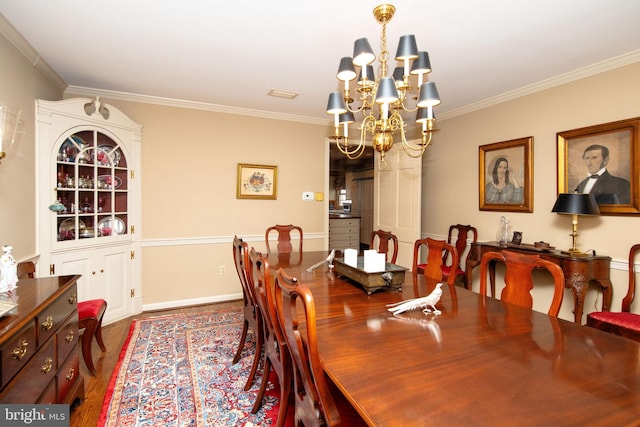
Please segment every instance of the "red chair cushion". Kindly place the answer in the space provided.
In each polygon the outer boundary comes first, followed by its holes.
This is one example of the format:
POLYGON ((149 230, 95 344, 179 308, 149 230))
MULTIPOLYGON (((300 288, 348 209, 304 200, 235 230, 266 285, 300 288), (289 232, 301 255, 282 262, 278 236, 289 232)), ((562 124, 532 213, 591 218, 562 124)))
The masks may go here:
POLYGON ((80 320, 90 318, 97 318, 99 315, 102 308, 106 304, 105 300, 101 299, 94 299, 90 300, 78 302, 78 316, 80 320))
POLYGON ((640 331, 640 315, 638 314, 626 312, 594 312, 588 314, 588 317, 597 321, 607 323, 618 326, 628 329, 640 331))
MULTIPOLYGON (((444 265, 441 267, 443 275, 447 276, 450 274, 451 266, 448 266, 444 265)), ((464 271, 459 268, 456 271, 456 275, 460 275, 464 274, 464 271)))

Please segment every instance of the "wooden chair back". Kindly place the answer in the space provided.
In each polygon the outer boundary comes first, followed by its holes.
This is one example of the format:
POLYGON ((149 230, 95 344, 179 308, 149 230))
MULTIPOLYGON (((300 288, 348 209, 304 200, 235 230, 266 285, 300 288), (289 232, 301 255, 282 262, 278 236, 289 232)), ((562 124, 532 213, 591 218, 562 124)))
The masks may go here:
POLYGON ((398 252, 398 241, 397 236, 388 231, 378 230, 371 233, 370 244, 370 249, 375 249, 379 253, 384 253, 386 256, 386 260, 391 263, 395 263, 397 258, 398 252), (392 251, 391 259, 389 259, 389 244, 391 241, 392 251))
POLYGON ((286 342, 277 316, 274 283, 271 279, 268 259, 251 247, 249 254, 249 267, 252 271, 252 277, 257 304, 261 313, 263 336, 263 373, 260 387, 251 413, 256 413, 262 405, 263 398, 269 381, 270 374, 272 369, 277 375, 280 388, 280 404, 276 427, 282 427, 285 422, 290 394, 292 377, 291 360, 286 342))
POLYGON ((550 261, 543 259, 537 254, 530 254, 507 250, 499 252, 488 252, 483 255, 481 261, 480 284, 480 294, 487 297, 487 271, 490 263, 501 262, 506 265, 505 276, 505 286, 502 291, 500 299, 509 303, 532 309, 533 303, 531 292, 533 285, 532 273, 534 269, 547 269, 554 279, 554 295, 547 315, 557 317, 563 298, 565 282, 564 273, 561 267, 550 261))
POLYGON ((17 264, 17 275, 18 279, 34 278, 36 269, 35 264, 31 261, 25 261, 17 264))
POLYGON ((308 287, 298 282, 296 278, 289 277, 281 267, 276 273, 275 284, 275 290, 278 318, 286 340, 292 359, 294 383, 295 411, 295 425, 303 425, 307 427, 328 425, 330 426, 339 425, 341 421, 335 402, 326 381, 320 360, 317 345, 316 314, 313 296, 308 287), (304 319, 304 329, 299 328, 299 319, 304 319))
POLYGON ((456 247, 448 243, 444 240, 439 240, 428 238, 416 240, 414 244, 413 263, 412 270, 416 275, 419 270, 419 265, 422 273, 428 279, 440 281, 444 280, 451 286, 455 284, 456 276, 452 274, 445 276, 443 273, 443 267, 446 261, 450 260, 449 269, 454 272, 458 267, 459 263, 458 253, 456 247), (420 263, 420 252, 423 247, 428 250, 426 263, 420 263))
MULTIPOLYGON (((470 225, 456 224, 449 227, 449 231, 447 235, 447 243, 452 244, 454 236, 456 239, 455 245, 458 252, 459 265, 457 270, 453 270, 456 276, 460 276, 465 288, 469 289, 470 283, 467 283, 467 277, 464 273, 467 267, 467 258, 470 256, 468 252, 464 255, 467 248, 467 242, 470 238, 473 243, 478 242, 478 230, 474 227, 470 225), (464 256, 464 262, 461 261, 464 256), (464 264, 464 270, 462 267, 464 264)), ((447 264, 447 260, 445 259, 445 265, 447 264)))
POLYGON ((238 362, 241 356, 246 340, 247 332, 250 330, 254 331, 256 343, 256 351, 250 374, 244 390, 248 390, 252 385, 261 355, 263 339, 262 322, 260 311, 258 307, 252 283, 252 276, 248 269, 249 261, 249 252, 247 243, 237 236, 234 236, 233 245, 233 254, 234 262, 242 288, 243 294, 243 307, 244 317, 243 328, 239 344, 233 359, 234 364, 238 362))
POLYGON ((278 234, 277 253, 292 253, 293 251, 292 238, 291 233, 296 231, 299 235, 299 247, 298 252, 302 252, 303 246, 303 232, 301 227, 290 224, 288 225, 277 225, 271 226, 266 229, 265 236, 266 249, 268 254, 272 253, 269 241, 269 236, 271 232, 276 231, 278 234))
POLYGON ((628 273, 629 275, 627 292, 622 301, 621 312, 631 312, 631 306, 634 300, 635 295, 636 283, 636 275, 635 260, 637 256, 640 251, 640 244, 636 244, 631 247, 629 254, 628 263, 628 273))

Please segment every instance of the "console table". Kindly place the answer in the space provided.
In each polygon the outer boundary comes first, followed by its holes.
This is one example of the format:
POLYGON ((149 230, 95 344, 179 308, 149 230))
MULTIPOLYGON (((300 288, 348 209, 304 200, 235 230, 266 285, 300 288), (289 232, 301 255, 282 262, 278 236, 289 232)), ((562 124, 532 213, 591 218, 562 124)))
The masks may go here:
MULTIPOLYGON (((505 250, 511 250, 539 254, 541 258, 551 261, 558 265, 563 269, 565 276, 565 287, 572 290, 574 297, 574 321, 582 324, 582 319, 585 295, 588 285, 592 283, 601 286, 603 293, 602 311, 609 311, 612 298, 612 284, 610 280, 610 264, 611 258, 607 256, 593 256, 573 257, 560 251, 539 249, 526 245, 517 245, 513 244, 501 245, 497 242, 472 242, 465 267, 467 283, 472 284, 472 269, 479 265, 483 254, 487 252, 497 252, 505 250)), ((489 271, 491 294, 495 296, 495 263, 490 263, 489 271)))
POLYGON ((61 403, 68 404, 84 399, 84 381, 79 372, 78 318, 77 307, 77 282, 79 275, 19 280, 17 289, 9 295, 3 293, 3 298, 9 298, 19 305, 0 319, 0 403, 41 404, 61 403))

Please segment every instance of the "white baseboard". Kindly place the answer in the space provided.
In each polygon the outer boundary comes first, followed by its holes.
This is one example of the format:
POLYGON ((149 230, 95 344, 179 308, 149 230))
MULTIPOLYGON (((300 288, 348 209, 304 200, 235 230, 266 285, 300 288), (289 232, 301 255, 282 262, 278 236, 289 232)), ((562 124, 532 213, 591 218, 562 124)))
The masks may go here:
POLYGON ((152 311, 170 309, 188 306, 200 305, 221 302, 239 300, 243 298, 242 293, 236 293, 234 294, 230 294, 214 296, 210 297, 180 300, 168 301, 160 303, 147 304, 143 304, 142 309, 144 311, 152 311))

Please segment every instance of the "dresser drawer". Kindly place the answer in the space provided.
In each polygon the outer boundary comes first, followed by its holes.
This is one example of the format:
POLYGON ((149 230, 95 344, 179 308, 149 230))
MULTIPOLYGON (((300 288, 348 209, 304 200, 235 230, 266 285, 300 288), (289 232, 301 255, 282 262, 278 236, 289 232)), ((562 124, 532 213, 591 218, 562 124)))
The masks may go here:
POLYGON ((67 397, 67 395, 79 378, 79 351, 73 351, 66 360, 62 363, 57 376, 57 402, 64 402, 67 397))
POLYGON ((15 380, 3 390, 0 400, 3 403, 36 403, 43 392, 55 377, 57 369, 57 363, 56 365, 54 339, 50 339, 44 345, 19 373, 15 380))
POLYGON ((78 325, 78 317, 77 312, 74 311, 71 317, 69 317, 62 327, 56 332, 56 341, 58 362, 60 363, 67 358, 67 356, 71 351, 75 349, 76 344, 79 342, 78 325))
POLYGON ((36 316, 37 326, 37 342, 42 343, 46 341, 77 307, 77 289, 75 283, 43 311, 36 316))
POLYGON ((29 360, 35 353, 37 349, 36 343, 35 322, 32 320, 10 339, 2 345, 0 349, 1 359, 1 382, 3 388, 11 379, 29 360))

